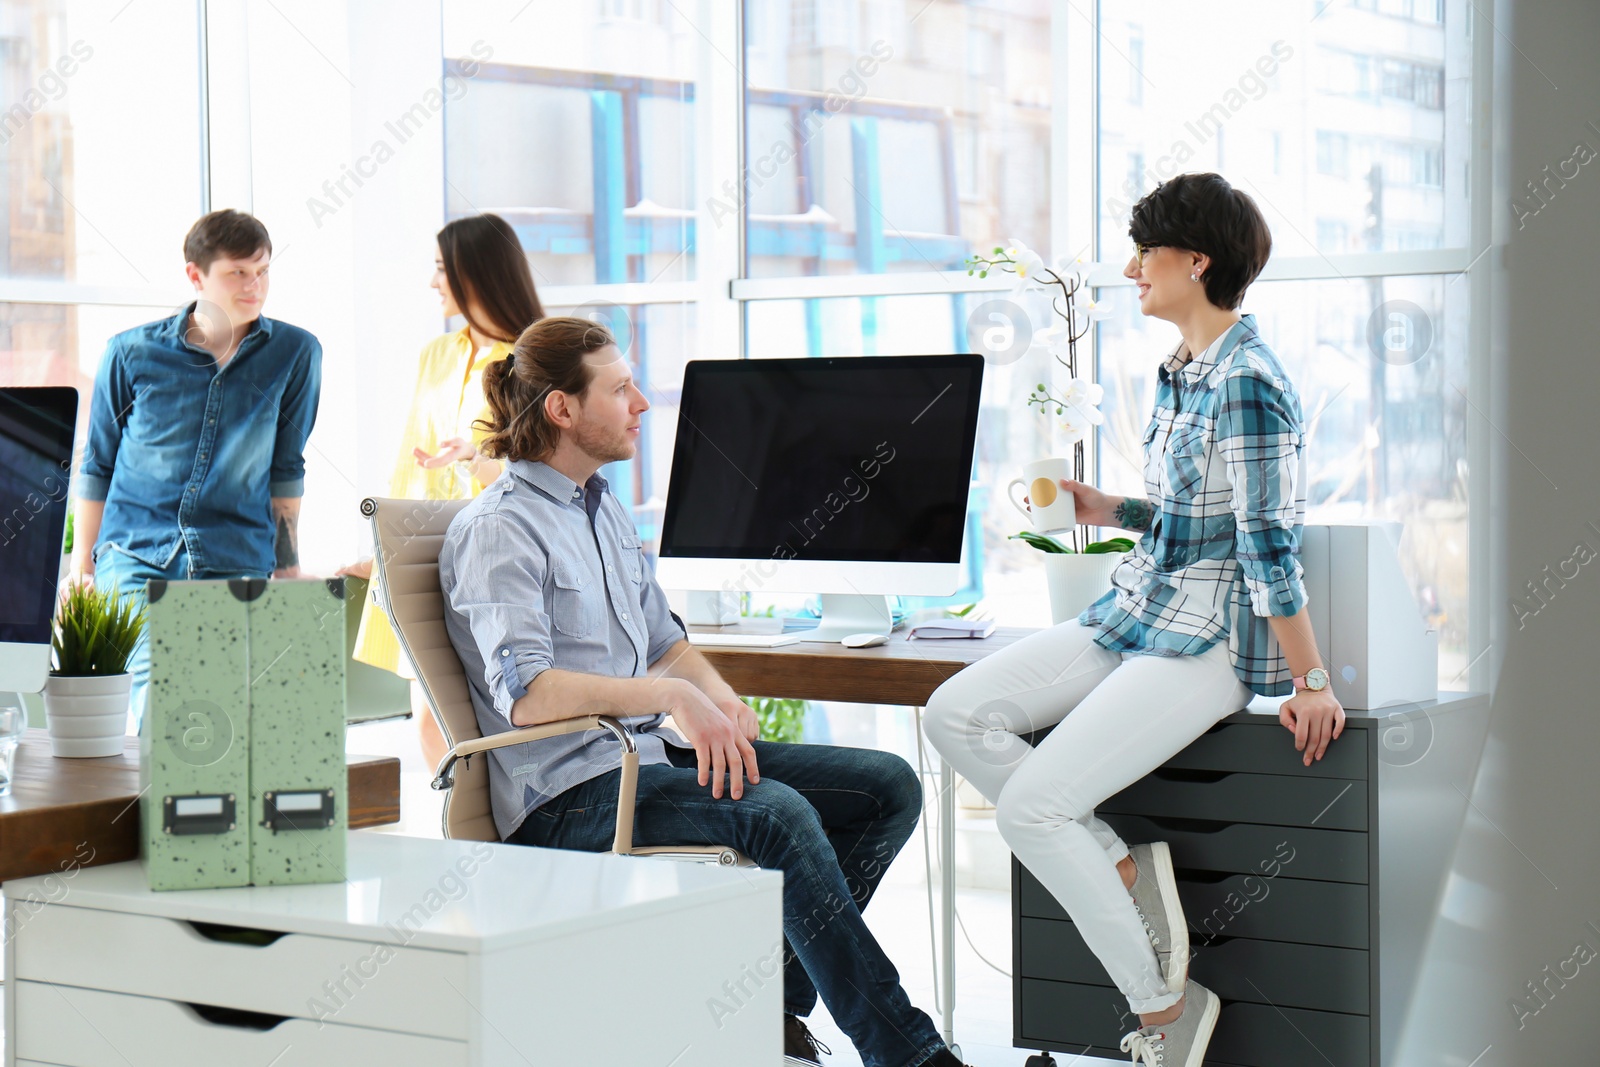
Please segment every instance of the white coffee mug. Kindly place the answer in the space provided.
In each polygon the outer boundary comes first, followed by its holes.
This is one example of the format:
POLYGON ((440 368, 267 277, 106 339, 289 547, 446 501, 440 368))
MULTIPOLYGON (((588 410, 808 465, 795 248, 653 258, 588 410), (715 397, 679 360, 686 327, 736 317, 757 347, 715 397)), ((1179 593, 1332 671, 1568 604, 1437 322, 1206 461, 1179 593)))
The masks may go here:
POLYGON ((1072 465, 1069 459, 1052 457, 1035 461, 1025 465, 1023 478, 1013 479, 1008 486, 1008 497, 1016 508, 1028 517, 1036 532, 1071 530, 1076 524, 1074 495, 1060 485, 1060 480, 1072 478, 1072 465), (1021 503, 1014 490, 1019 486, 1023 487, 1029 500, 1028 506, 1021 503))

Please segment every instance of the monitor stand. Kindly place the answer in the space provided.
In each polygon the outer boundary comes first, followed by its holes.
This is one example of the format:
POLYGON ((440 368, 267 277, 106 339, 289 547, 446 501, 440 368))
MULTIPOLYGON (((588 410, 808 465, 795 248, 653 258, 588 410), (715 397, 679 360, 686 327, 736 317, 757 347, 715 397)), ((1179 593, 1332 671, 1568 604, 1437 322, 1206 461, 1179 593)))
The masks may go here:
POLYGON ((879 633, 887 636, 892 630, 892 610, 889 597, 884 595, 821 593, 821 621, 814 630, 802 632, 801 640, 807 642, 838 642, 848 635, 863 633, 879 633))
POLYGON ((740 624, 740 593, 733 591, 703 590, 689 590, 686 594, 686 605, 685 620, 688 625, 697 625, 723 627, 740 624))

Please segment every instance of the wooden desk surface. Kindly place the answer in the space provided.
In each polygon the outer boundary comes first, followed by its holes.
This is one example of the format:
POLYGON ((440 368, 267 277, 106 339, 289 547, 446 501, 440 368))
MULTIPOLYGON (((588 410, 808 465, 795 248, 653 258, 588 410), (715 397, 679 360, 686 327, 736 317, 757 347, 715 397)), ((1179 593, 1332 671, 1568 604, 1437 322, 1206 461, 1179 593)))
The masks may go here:
MULTIPOLYGON (((838 643, 802 642, 772 648, 700 646, 700 650, 739 695, 921 706, 944 681, 967 666, 1037 631, 1021 627, 999 627, 988 639, 909 640, 903 630, 891 635, 887 645, 853 650, 838 643)), ((690 626, 690 632, 768 632, 772 625, 741 624, 725 628, 690 626)))
MULTIPOLYGON (((127 736, 121 756, 94 758, 55 758, 51 753, 47 730, 27 731, 15 756, 15 776, 10 794, 0 798, 0 881, 58 871, 69 865, 90 866, 136 859, 139 853, 139 737, 127 736)), ((361 828, 399 821, 399 761, 394 757, 348 756, 350 828, 361 828)))

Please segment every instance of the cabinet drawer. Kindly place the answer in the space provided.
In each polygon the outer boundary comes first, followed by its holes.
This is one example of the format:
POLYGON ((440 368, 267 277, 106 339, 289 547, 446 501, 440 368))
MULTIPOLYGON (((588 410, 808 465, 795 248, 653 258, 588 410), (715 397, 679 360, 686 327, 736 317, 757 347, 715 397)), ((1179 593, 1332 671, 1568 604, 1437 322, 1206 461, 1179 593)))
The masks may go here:
POLYGON ((465 955, 397 944, 404 931, 372 942, 191 923, 175 919, 53 904, 41 907, 15 935, 17 978, 312 1019, 461 1040, 468 1038, 471 1011, 460 996, 439 996, 439 990, 469 988, 465 955), (248 944, 240 940, 271 941, 267 944, 248 944))
POLYGON ((1351 729, 1329 743, 1322 760, 1314 760, 1310 767, 1302 765, 1303 754, 1293 748, 1294 735, 1275 720, 1263 716, 1264 722, 1219 723, 1163 765, 1170 768, 1240 771, 1297 776, 1348 779, 1367 779, 1367 729, 1351 729))
MULTIPOLYGON (((1369 948, 1369 900, 1367 886, 1290 878, 1284 875, 1271 879, 1260 875, 1229 875, 1211 881, 1178 874, 1179 898, 1183 905, 1193 947, 1218 937, 1242 937, 1360 949, 1369 948)), ((1049 892, 1023 867, 1018 885, 1022 916, 1069 922, 1070 917, 1049 892)))
MULTIPOLYGON (((1293 749, 1293 735, 1279 724, 1275 718, 1255 716, 1258 721, 1217 724, 1164 764, 1169 768, 1221 770, 1345 779, 1364 779, 1368 777, 1367 730, 1352 729, 1330 743, 1321 760, 1314 760, 1310 768, 1301 764, 1302 754, 1293 749)), ((1055 729, 1054 725, 1021 734, 1031 745, 1038 745, 1055 729)))
POLYGON ((222 1020, 217 1012, 169 1000, 18 980, 16 994, 18 1017, 26 1023, 9 1027, 19 1057, 74 1067, 124 1067, 128 1064, 272 1064, 292 1046, 294 1063, 311 1067, 346 1067, 353 1063, 380 1063, 387 1067, 467 1067, 466 1043, 296 1018, 271 1023, 274 1016, 222 1020))
POLYGON ((1103 812, 1096 813, 1129 844, 1156 841, 1169 843, 1175 868, 1228 873, 1271 873, 1274 861, 1295 877, 1357 883, 1368 883, 1369 837, 1363 832, 1225 822, 1175 817, 1103 812), (1283 863, 1282 855, 1292 855, 1292 861, 1283 863))
POLYGON ((1251 773, 1169 769, 1164 766, 1099 805, 1100 810, 1145 815, 1168 816, 1179 813, 1187 817, 1239 823, 1318 827, 1328 829, 1367 831, 1367 782, 1251 773))
MULTIPOLYGON (((1225 1001, 1237 1001, 1366 1015, 1370 1010, 1368 952, 1359 950, 1242 938, 1220 938, 1196 950, 1189 973, 1225 1001)), ((1017 966, 1021 976, 1065 982, 1105 984, 1110 980, 1099 960, 1092 954, 1071 922, 1022 918, 1017 966)))
MULTIPOLYGON (((1224 1001, 1205 1062, 1210 1067, 1283 1067, 1287 1064, 1333 1064, 1339 1067, 1367 1067, 1370 1063, 1370 1020, 1364 1016, 1224 1001)), ((1138 1027, 1137 1017, 1127 1013, 1127 999, 1113 987, 1028 979, 1020 982, 1020 1019, 1014 1041, 1020 1047, 1038 1047, 1117 1060, 1126 1059, 1117 1049, 1121 1036, 1138 1027)))

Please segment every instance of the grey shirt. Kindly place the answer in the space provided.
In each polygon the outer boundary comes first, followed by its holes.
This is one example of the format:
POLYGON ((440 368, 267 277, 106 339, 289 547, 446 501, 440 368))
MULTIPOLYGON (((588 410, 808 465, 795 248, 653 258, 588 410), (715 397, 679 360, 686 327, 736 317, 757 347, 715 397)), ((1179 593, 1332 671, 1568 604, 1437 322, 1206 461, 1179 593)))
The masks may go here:
MULTIPOLYGON (((513 729, 510 707, 540 673, 550 668, 621 678, 639 677, 685 634, 643 557, 640 539, 624 506, 597 473, 583 487, 542 462, 517 460, 461 512, 448 527, 439 557, 447 633, 464 666, 480 731, 487 737, 513 729)), ((609 732, 595 729, 492 750, 489 764, 492 810, 502 840, 514 831, 531 811, 573 786, 620 766, 621 746, 609 732)), ((641 764, 667 762, 664 743, 689 747, 677 734, 661 726, 665 712, 620 719, 636 737, 641 764)))

